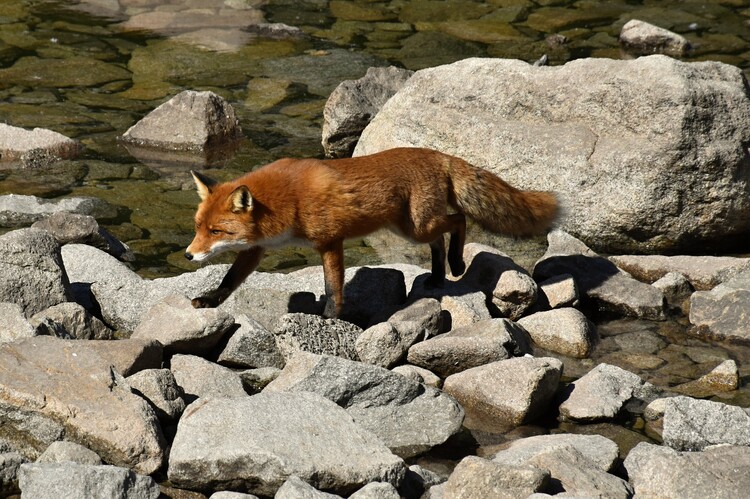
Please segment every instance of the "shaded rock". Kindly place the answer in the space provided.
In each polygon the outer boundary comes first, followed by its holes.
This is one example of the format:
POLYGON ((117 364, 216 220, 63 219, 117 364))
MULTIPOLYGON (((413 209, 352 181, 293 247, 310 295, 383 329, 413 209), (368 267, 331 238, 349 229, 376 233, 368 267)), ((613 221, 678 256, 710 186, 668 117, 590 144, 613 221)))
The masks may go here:
POLYGON ((242 135, 238 120, 232 107, 222 98, 212 92, 198 92, 187 89, 158 107, 124 133, 121 138, 125 142, 148 147, 201 152, 207 149, 230 143, 239 139, 242 135))
POLYGON ((330 95, 326 103, 323 114, 324 120, 322 132, 322 143, 326 156, 334 158, 350 157, 362 131, 390 97, 395 94, 412 75, 413 71, 392 67, 373 67, 368 69, 365 76, 357 80, 350 80, 342 82, 330 95))
POLYGON ((518 324, 526 330, 533 341, 541 348, 575 358, 585 358, 589 357, 598 339, 595 327, 581 312, 574 308, 561 308, 561 309, 539 312, 518 320, 518 324))
POLYGON ((292 476, 288 479, 287 479, 274 495, 274 499, 336 499, 341 498, 341 496, 320 491, 298 477, 296 476, 292 476))
POLYGON ((17 161, 32 151, 37 152, 41 151, 58 159, 68 159, 76 157, 82 148, 80 143, 61 134, 47 129, 37 128, 30 130, 11 126, 0 122, 0 162, 17 161))
POLYGON ((282 369, 271 367, 266 367, 264 368, 250 369, 240 372, 239 375, 246 392, 253 394, 262 391, 266 386, 280 375, 282 369))
POLYGON ((186 401, 191 402, 197 398, 212 397, 236 397, 247 396, 242 380, 238 374, 229 369, 196 356, 179 354, 172 357, 170 369, 177 384, 184 394, 186 401))
POLYGON ((528 349, 525 339, 525 333, 517 325, 506 319, 490 319, 471 324, 416 344, 409 349, 407 359, 409 363, 426 369, 444 377, 475 367, 506 359, 516 354, 525 353, 528 349))
POLYGON ((381 267, 377 268, 365 267, 359 267, 345 274, 344 299, 344 308, 342 314, 342 319, 362 326, 383 321, 401 308, 406 300, 406 290, 403 273, 395 268, 381 267))
POLYGON ((682 396, 666 399, 663 423, 663 436, 664 444, 676 450, 699 451, 709 446, 719 444, 742 445, 750 445, 750 414, 746 411, 739 407, 711 401, 694 399, 682 396))
POLYGON ((279 377, 267 386, 264 392, 291 391, 304 391, 317 393, 345 408, 357 423, 379 437, 394 453, 405 458, 420 454, 445 441, 460 429, 463 418, 463 411, 453 398, 437 390, 420 384, 382 368, 331 356, 321 356, 300 352, 290 359, 279 377))
MULTIPOLYGON (((416 72, 385 105, 362 134, 353 155, 360 156, 399 146, 426 147, 446 152, 493 171, 517 188, 555 191, 566 209, 559 227, 608 253, 698 250, 738 243, 750 229, 746 147, 750 130, 744 117, 750 114, 750 103, 741 69, 718 62, 684 63, 659 54, 631 60, 597 58, 577 59, 560 66, 535 67, 518 60, 473 58, 416 72), (493 127, 477 126, 477 123, 495 123, 493 127)), ((584 11, 559 8, 560 16, 584 11)), ((402 57, 405 67, 414 67, 402 57)))
POLYGON ((100 227, 95 218, 89 215, 66 212, 55 212, 47 217, 34 223, 31 227, 49 231, 61 245, 72 243, 88 244, 103 250, 117 258, 124 261, 133 261, 135 257, 128 246, 118 240, 104 228, 100 227))
POLYGON ((126 499, 157 499, 160 495, 160 487, 151 477, 138 474, 126 468, 105 465, 99 466, 79 464, 71 462, 63 463, 31 463, 22 465, 19 474, 19 484, 23 495, 41 499, 58 499, 62 497, 90 497, 92 493, 99 497, 114 497, 126 499))
POLYGON ((248 368, 257 368, 268 367, 283 368, 285 361, 278 348, 273 334, 260 324, 247 315, 239 315, 234 318, 235 322, 238 327, 231 335, 218 358, 218 363, 232 366, 248 368))
POLYGON ((577 306, 579 301, 579 291, 574 277, 568 273, 556 276, 552 276, 537 285, 545 305, 552 309, 577 306))
POLYGON ((574 277, 582 294, 583 304, 605 313, 638 317, 654 320, 665 320, 664 297, 661 291, 647 284, 641 283, 619 269, 607 259, 598 255, 581 242, 563 231, 555 229, 548 234, 549 247, 547 253, 534 265, 533 276, 539 281, 563 274, 569 274, 574 277))
POLYGON ((474 368, 449 376, 444 383, 444 391, 457 399, 466 412, 466 428, 506 431, 540 417, 546 410, 556 391, 562 370, 562 364, 558 359, 522 357, 500 361, 474 368))
POLYGON ((89 197, 69 197, 53 200, 40 198, 28 195, 7 194, 0 196, 0 226, 12 228, 28 226, 54 214, 62 212, 91 216, 100 221, 116 221, 121 215, 121 209, 97 198, 89 197))
POLYGON ((469 456, 461 460, 452 473, 445 485, 444 493, 446 497, 455 498, 471 498, 490 497, 500 499, 509 499, 528 496, 545 488, 549 479, 549 472, 529 466, 524 467, 507 465, 480 458, 475 456, 469 456))
POLYGON ((354 360, 358 359, 355 346, 357 337, 363 332, 359 327, 344 321, 336 319, 327 319, 317 316, 302 314, 287 314, 280 317, 274 332, 276 342, 283 357, 287 361, 298 352, 309 352, 317 354, 332 355, 354 360))
POLYGON ((0 494, 7 496, 21 492, 18 488, 18 475, 21 465, 29 461, 25 457, 20 454, 13 452, 4 452, 0 454, 0 494))
POLYGON ((397 489, 392 484, 380 482, 371 482, 350 496, 349 499, 398 499, 401 497, 397 489))
POLYGON ((619 268, 627 272, 637 279, 649 283, 653 283, 670 273, 675 272, 684 275, 695 289, 703 291, 711 289, 750 268, 750 259, 722 256, 701 256, 683 255, 675 256, 653 255, 618 255, 609 257, 619 268))
POLYGON ((737 365, 734 360, 726 360, 710 372, 694 381, 671 387, 672 391, 696 398, 701 398, 708 397, 723 392, 735 391, 739 385, 739 374, 737 365))
POLYGON ((61 338, 67 338, 87 340, 113 340, 113 331, 79 304, 74 302, 66 302, 47 308, 31 317, 30 322, 40 333, 61 338))
POLYGON ((21 338, 28 338, 36 336, 40 334, 37 328, 30 323, 25 316, 20 305, 13 303, 2 302, 0 305, 0 343, 5 342, 11 342, 21 338))
POLYGON ((165 421, 176 421, 185 409, 186 404, 182 397, 183 393, 172 372, 168 369, 145 369, 125 378, 132 389, 150 403, 159 419, 165 421))
POLYGON ((346 411, 323 397, 310 393, 262 393, 250 397, 202 399, 190 405, 180 421, 170 456, 169 480, 179 486, 196 489, 240 487, 259 495, 273 495, 290 476, 295 475, 317 488, 347 495, 370 481, 383 481, 398 486, 405 475, 406 467, 402 460, 391 453, 373 434, 357 425, 346 411), (303 441, 306 452, 298 452, 303 441))
POLYGON ((150 473, 161 467, 165 443, 155 415, 146 402, 132 393, 120 375, 111 369, 112 363, 83 346, 88 342, 58 340, 47 337, 39 337, 0 345, 0 409, 7 424, 3 437, 12 441, 33 458, 52 442, 64 438, 84 444, 108 462, 129 467, 141 473, 150 473))
POLYGON ((500 463, 519 466, 528 463, 534 456, 559 447, 573 448, 588 459, 594 466, 603 471, 607 472, 611 471, 618 459, 619 452, 617 443, 601 435, 557 434, 528 437, 513 441, 505 449, 498 452, 491 460, 500 463))
POLYGON ((628 401, 635 395, 643 383, 639 376, 618 367, 606 364, 600 364, 587 374, 569 385, 566 391, 567 396, 560 406, 560 414, 562 418, 578 421, 589 422, 614 418, 628 401))
POLYGON ((99 455, 87 448, 77 443, 65 441, 57 441, 51 443, 44 452, 40 455, 36 461, 38 463, 55 463, 72 462, 83 465, 91 465, 95 466, 103 464, 99 455))
POLYGON ((10 302, 20 306, 24 315, 30 317, 41 310, 70 300, 70 286, 57 241, 47 232, 36 229, 19 229, 0 236, 0 302, 10 302))
POLYGON ((750 448, 746 446, 713 446, 701 452, 679 452, 667 447, 650 444, 645 442, 637 445, 628 455, 624 463, 625 468, 636 495, 640 497, 656 497, 694 499, 707 497, 729 499, 743 496, 750 487, 750 475, 744 471, 750 467, 750 448))
POLYGON ((654 287, 662 291, 669 305, 676 308, 681 308, 685 301, 691 296, 694 291, 693 287, 685 276, 677 272, 669 272, 653 283, 654 287))
POLYGON ((680 35, 663 28, 654 25, 637 19, 632 19, 625 24, 622 28, 619 37, 620 44, 626 50, 631 53, 639 55, 664 54, 677 57, 686 55, 690 48, 690 44, 687 39, 680 35))
POLYGON ((750 339, 750 331, 746 326, 750 320, 750 269, 743 271, 733 278, 709 291, 697 291, 691 296, 689 317, 690 323, 695 326, 690 329, 690 333, 704 338, 715 340, 727 340, 747 343, 750 339))

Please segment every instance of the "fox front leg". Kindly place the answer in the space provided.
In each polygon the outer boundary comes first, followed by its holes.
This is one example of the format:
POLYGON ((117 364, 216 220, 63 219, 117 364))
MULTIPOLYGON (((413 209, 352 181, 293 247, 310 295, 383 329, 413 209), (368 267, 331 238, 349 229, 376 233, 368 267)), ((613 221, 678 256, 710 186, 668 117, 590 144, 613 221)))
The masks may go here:
POLYGON ((237 257, 220 284, 217 288, 193 299, 191 302, 194 308, 213 308, 217 307, 227 299, 236 288, 240 286, 245 279, 256 269, 264 253, 264 248, 260 247, 254 247, 239 252, 237 257))
POLYGON ((325 308, 323 314, 324 318, 337 318, 341 316, 343 305, 344 270, 343 257, 343 241, 338 241, 319 250, 322 258, 324 274, 326 301, 325 308))

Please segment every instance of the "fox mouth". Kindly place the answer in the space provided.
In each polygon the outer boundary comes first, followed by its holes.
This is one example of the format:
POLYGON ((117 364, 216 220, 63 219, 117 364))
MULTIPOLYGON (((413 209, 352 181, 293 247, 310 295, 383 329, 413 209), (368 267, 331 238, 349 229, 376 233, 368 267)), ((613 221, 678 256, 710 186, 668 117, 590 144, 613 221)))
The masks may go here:
POLYGON ((211 246, 208 252, 204 252, 194 253, 190 251, 190 246, 186 251, 185 256, 188 260, 196 262, 201 262, 209 259, 219 254, 229 251, 240 251, 248 249, 252 246, 244 241, 224 241, 218 242, 211 246))

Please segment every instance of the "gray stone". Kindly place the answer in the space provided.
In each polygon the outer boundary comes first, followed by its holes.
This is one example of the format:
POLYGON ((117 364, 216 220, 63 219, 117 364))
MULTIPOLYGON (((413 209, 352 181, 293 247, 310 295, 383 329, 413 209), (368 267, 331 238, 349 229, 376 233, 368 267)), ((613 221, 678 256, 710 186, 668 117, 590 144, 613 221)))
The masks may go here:
POLYGON ((574 308, 561 308, 554 310, 539 312, 518 320, 518 324, 524 328, 537 345, 547 350, 575 358, 589 358, 598 339, 595 327, 581 312, 574 308))
POLYGON ((491 316, 486 304, 487 298, 484 292, 479 291, 453 294, 447 294, 441 298, 441 307, 447 314, 450 319, 450 329, 454 329, 470 325, 476 322, 490 319, 491 316))
POLYGON ((579 292, 577 284, 574 277, 569 274, 562 274, 560 275, 551 277, 538 284, 541 297, 546 301, 545 305, 552 309, 577 306, 579 302, 579 292))
POLYGON ((750 467, 750 446, 712 446, 701 452, 679 452, 667 447, 643 442, 632 449, 625 460, 624 465, 637 497, 657 497, 687 499, 700 499, 708 497, 719 499, 732 499, 745 496, 750 487, 750 476, 747 472, 750 467))
POLYGON ((156 341, 133 339, 117 340, 88 340, 84 342, 75 342, 71 345, 81 350, 86 350, 102 357, 122 376, 129 376, 142 370, 161 367, 163 356, 163 349, 161 344, 156 341))
POLYGON ((256 495, 230 491, 220 491, 212 494, 208 499, 260 499, 256 495))
POLYGON ((350 496, 349 499, 400 499, 400 495, 398 491, 392 484, 380 482, 371 482, 350 496))
POLYGON ((693 381, 671 387, 671 391, 696 398, 703 398, 725 392, 730 392, 738 389, 740 378, 738 367, 734 360, 729 359, 723 362, 708 373, 693 381))
POLYGON ((234 325, 234 318, 222 310, 214 308, 194 308, 186 296, 171 295, 155 305, 148 311, 131 336, 132 339, 155 340, 159 341, 168 353, 205 353, 214 347, 234 325))
POLYGON ((53 200, 40 198, 28 195, 8 194, 0 196, 0 227, 8 227, 12 228, 25 227, 52 215, 56 213, 65 212, 91 216, 100 221, 115 221, 120 215, 120 209, 98 198, 88 197, 70 197, 53 200))
POLYGON ((464 424, 467 428, 500 431, 507 431, 522 424, 530 422, 539 417, 547 410, 557 389, 562 371, 562 364, 558 359, 522 357, 509 359, 474 368, 449 376, 444 383, 444 391, 456 398, 466 412, 466 420, 464 424))
POLYGON ((64 338, 88 340, 113 340, 113 331, 79 304, 74 302, 66 302, 47 308, 31 317, 30 323, 35 326, 39 333, 64 338))
POLYGON ((401 337, 405 350, 418 341, 424 340, 443 332, 442 309, 438 300, 434 298, 422 298, 414 301, 388 318, 388 322, 390 322, 398 332, 401 337))
POLYGON ((232 370, 196 356, 179 354, 173 356, 171 362, 171 370, 178 385, 183 392, 187 401, 192 401, 196 398, 213 397, 236 397, 247 396, 240 376, 232 370))
POLYGON ((452 154, 498 174, 516 188, 556 191, 566 211, 558 226, 609 253, 699 250, 736 241, 750 230, 746 145, 750 139, 750 128, 745 117, 750 115, 750 102, 741 68, 717 62, 684 63, 659 54, 631 60, 595 58, 573 60, 564 65, 535 67, 518 60, 472 58, 416 72, 382 109, 363 132, 353 155, 360 156, 399 146, 428 147, 452 154))
POLYGON ((563 274, 573 275, 582 294, 583 305, 611 314, 622 315, 657 320, 665 320, 665 299, 661 291, 647 284, 638 281, 619 269, 607 259, 598 255, 580 241, 557 228, 548 234, 549 247, 546 253, 534 266, 533 277, 539 281, 563 274))
POLYGON ((47 217, 34 223, 31 227, 49 231, 61 245, 72 243, 88 244, 103 250, 121 260, 126 261, 134 261, 135 257, 129 247, 117 239, 105 229, 100 226, 93 216, 62 211, 53 213, 47 217))
POLYGON ((2 452, 0 455, 0 495, 7 496, 20 492, 18 488, 18 475, 20 466, 29 461, 23 456, 15 452, 2 452))
POLYGON ((243 487, 252 493, 265 496, 274 494, 290 476, 296 475, 316 488, 347 495, 370 481, 383 481, 398 486, 404 477, 406 469, 404 462, 389 451, 375 435, 359 426, 345 410, 321 396, 310 393, 262 393, 250 397, 202 399, 190 405, 181 419, 172 447, 168 476, 171 482, 180 487, 200 489, 234 487, 243 487), (303 444, 306 452, 298 451, 303 444))
POLYGON ((280 375, 282 369, 271 367, 267 367, 265 368, 249 369, 238 373, 245 389, 249 393, 253 394, 262 391, 266 386, 280 375))
POLYGON ((390 67, 373 67, 368 69, 366 75, 359 79, 343 81, 329 96, 323 112, 322 144, 327 157, 350 157, 361 133, 389 98, 398 91, 414 72, 392 66, 390 67))
POLYGON ((694 327, 690 329, 690 333, 710 340, 749 342, 750 338, 750 331, 747 326, 750 321, 750 269, 746 269, 728 281, 715 287, 710 291, 697 291, 691 297, 689 318, 690 322, 694 327))
POLYGON ((442 381, 440 377, 426 369, 408 364, 402 364, 404 365, 397 366, 392 369, 392 372, 397 373, 419 383, 436 388, 440 388, 442 385, 442 381))
POLYGON ((49 233, 36 229, 19 229, 0 236, 0 302, 15 303, 20 306, 25 316, 30 317, 43 309, 70 300, 70 286, 62 260, 58 243, 49 233))
POLYGON ((218 363, 235 367, 252 368, 272 367, 283 368, 285 361, 276 344, 273 334, 260 324, 247 315, 239 315, 234 318, 235 322, 238 327, 230 336, 218 358, 218 363))
POLYGON ((711 289, 750 268, 750 259, 724 256, 703 256, 681 255, 674 256, 656 255, 617 255, 608 258, 621 269, 627 272, 637 279, 649 283, 653 283, 670 273, 676 272, 684 275, 695 289, 703 291, 711 289))
POLYGON ((669 272, 653 283, 654 287, 662 291, 669 305, 676 308, 680 309, 685 301, 692 295, 694 289, 687 278, 683 274, 676 272, 669 272))
POLYGON ((0 343, 5 342, 10 342, 20 338, 28 338, 36 336, 40 334, 37 328, 26 318, 20 305, 14 303, 2 302, 0 305, 0 343))
POLYGON ((186 405, 182 397, 183 393, 178 384, 172 372, 168 369, 145 369, 125 378, 133 390, 147 400, 153 407, 159 419, 168 422, 177 420, 184 410, 186 405))
POLYGON ((151 477, 141 475, 125 468, 105 465, 97 466, 66 462, 64 463, 31 463, 22 465, 19 474, 19 484, 23 495, 40 499, 58 499, 62 497, 113 497, 125 499, 157 499, 160 495, 160 487, 151 477))
POLYGON ((509 465, 524 465, 535 456, 548 450, 560 447, 573 447, 601 470, 607 472, 611 471, 618 459, 619 455, 618 445, 610 439, 600 435, 553 434, 534 436, 512 441, 507 448, 496 453, 492 460, 501 463, 509 465))
POLYGON ((0 122, 0 162, 18 161, 26 154, 32 151, 42 151, 61 159, 73 158, 79 154, 82 149, 80 143, 61 134, 53 131, 41 128, 36 128, 29 130, 8 125, 0 122))
POLYGON ((549 472, 532 466, 515 466, 499 463, 473 456, 468 456, 461 460, 453 471, 445 485, 444 493, 445 497, 460 499, 485 498, 508 499, 523 497, 542 490, 546 487, 549 479, 549 472))
POLYGON ((341 496, 320 491, 298 477, 296 476, 290 476, 278 490, 274 496, 274 499, 340 499, 341 496))
POLYGON ((401 336, 394 326, 389 322, 381 322, 364 330, 357 338, 355 343, 355 347, 359 360, 363 362, 385 368, 389 368, 395 365, 404 355, 404 350, 401 340, 401 336))
POLYGON ((327 319, 317 316, 302 314, 287 314, 280 317, 274 331, 276 342, 281 353, 287 361, 298 352, 303 351, 317 354, 334 355, 353 360, 358 359, 355 346, 357 337, 361 334, 362 330, 356 325, 337 319, 327 319))
POLYGON ((665 444, 674 449, 683 451, 699 451, 716 444, 745 445, 750 445, 750 414, 746 411, 739 407, 706 400, 698 400, 682 396, 666 399, 662 436, 665 444))
POLYGON ((420 454, 444 442, 461 428, 464 412, 453 398, 436 389, 425 386, 382 368, 331 356, 321 356, 301 352, 290 359, 279 377, 267 386, 264 392, 293 391, 304 391, 317 393, 344 407, 356 422, 376 435, 396 454, 405 458, 420 454))
POLYGON ((395 268, 383 267, 374 268, 370 267, 361 267, 351 269, 345 273, 344 302, 344 307, 341 318, 345 320, 364 327, 385 320, 402 307, 406 300, 406 289, 403 273, 395 268))
POLYGON ((570 384, 566 391, 566 398, 560 406, 560 414, 563 418, 575 421, 592 422, 614 418, 628 401, 634 396, 643 384, 639 376, 613 365, 605 364, 599 364, 587 374, 570 384))
POLYGON ((207 149, 236 141, 242 134, 239 122, 232 107, 222 98, 210 91, 200 92, 186 90, 162 104, 130 128, 123 135, 121 139, 125 142, 148 147, 201 152, 207 149))
POLYGON ((622 27, 619 38, 620 43, 625 50, 631 53, 639 55, 662 54, 679 57, 687 55, 690 48, 690 44, 686 38, 668 30, 637 19, 632 19, 622 27))
POLYGON ((95 466, 103 464, 101 459, 98 454, 84 446, 73 442, 65 441, 57 441, 51 443, 44 452, 40 455, 36 461, 38 463, 54 463, 73 462, 78 464, 95 466))

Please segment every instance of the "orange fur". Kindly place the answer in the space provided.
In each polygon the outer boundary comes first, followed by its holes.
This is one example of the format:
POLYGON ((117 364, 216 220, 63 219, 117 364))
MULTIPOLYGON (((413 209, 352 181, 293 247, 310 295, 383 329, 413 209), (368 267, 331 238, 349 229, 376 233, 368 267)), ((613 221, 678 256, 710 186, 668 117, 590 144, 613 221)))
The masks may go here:
POLYGON ((448 261, 453 275, 460 275, 464 271, 463 252, 466 214, 490 231, 512 235, 526 236, 546 232, 557 215, 558 205, 554 195, 547 192, 517 190, 494 175, 457 158, 433 150, 401 147, 369 156, 336 160, 282 159, 227 183, 218 184, 199 174, 193 173, 202 201, 196 213, 196 236, 185 253, 189 259, 203 260, 225 249, 241 250, 238 258, 217 290, 193 301, 195 306, 217 306, 256 268, 263 254, 263 248, 289 244, 310 244, 322 254, 328 301, 325 315, 340 315, 343 303, 343 239, 363 236, 386 227, 413 241, 431 244, 433 262, 430 284, 440 286, 445 278, 445 251, 443 234, 451 233, 448 261))

